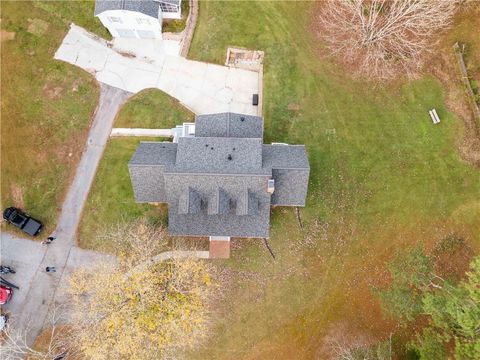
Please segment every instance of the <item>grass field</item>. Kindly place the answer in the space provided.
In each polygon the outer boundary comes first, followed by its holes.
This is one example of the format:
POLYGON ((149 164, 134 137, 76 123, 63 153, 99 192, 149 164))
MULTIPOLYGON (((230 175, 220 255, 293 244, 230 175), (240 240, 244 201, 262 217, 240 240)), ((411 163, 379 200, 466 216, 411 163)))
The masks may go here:
MULTIPOLYGON (((385 339, 397 328, 394 322, 384 317, 369 288, 387 282, 385 262, 396 252, 418 243, 430 248, 452 232, 463 238, 478 252, 480 245, 480 177, 478 169, 460 161, 457 145, 463 134, 463 122, 446 109, 442 84, 430 75, 412 82, 382 87, 353 80, 340 68, 324 57, 324 50, 309 29, 315 2, 229 2, 228 7, 222 2, 201 2, 199 18, 189 57, 198 60, 223 64, 227 47, 233 45, 265 51, 264 108, 266 142, 306 143, 311 167, 307 208, 299 210, 305 227, 300 229, 294 209, 276 208, 272 214, 270 244, 277 256, 274 261, 260 241, 234 240, 231 259, 215 262, 222 275, 221 290, 225 297, 214 304, 216 310, 211 338, 204 348, 189 355, 193 359, 323 359, 329 357, 330 343, 336 341, 372 343, 385 339), (430 108, 436 108, 442 120, 440 125, 434 126, 427 115, 430 108), (296 104, 298 111, 287 110, 291 104, 296 104)), ((127 221, 144 216, 151 220, 165 221, 165 208, 134 204, 127 165, 139 139, 117 139, 109 143, 88 201, 80 231, 80 246, 110 251, 108 244, 95 243, 95 235, 105 227, 122 219, 127 221)), ((153 92, 144 92, 126 104, 115 125, 151 127, 183 122, 188 114, 178 108, 171 112, 164 106, 175 102, 153 92)), ((394 340, 395 349, 406 339, 397 336, 394 340)))
POLYGON ((396 251, 416 243, 431 247, 451 232, 459 233, 477 252, 480 245, 480 175, 478 169, 462 162, 459 157, 456 144, 462 136, 463 123, 446 109, 441 84, 430 76, 408 83, 383 88, 350 79, 341 69, 323 56, 324 50, 309 29, 315 3, 277 2, 233 2, 227 7, 218 2, 201 2, 199 19, 189 56, 197 60, 222 63, 228 46, 234 45, 265 51, 264 100, 265 132, 267 140, 306 144, 312 169, 307 207, 301 211, 306 229, 300 230, 292 209, 276 209, 273 214, 270 243, 278 259, 273 261, 261 243, 237 240, 231 259, 217 265, 230 276, 224 285, 225 298, 217 305, 220 309, 211 339, 204 350, 190 355, 197 359, 307 359, 328 357, 329 341, 371 342, 387 338, 396 324, 383 317, 376 301, 370 293, 370 286, 386 282, 385 262, 396 251), (436 108, 442 120, 441 126, 433 126, 427 115, 430 108, 436 108), (293 103, 300 107, 300 111, 288 111, 288 105, 293 103))
MULTIPOLYGON (((1 139, 2 207, 14 205, 25 209, 33 216, 43 221, 46 226, 43 236, 47 235, 55 226, 55 220, 67 187, 71 180, 85 142, 90 118, 97 103, 99 91, 93 77, 80 69, 53 59, 53 55, 68 29, 68 21, 80 23, 92 21, 92 12, 85 11, 92 7, 92 3, 70 2, 60 2, 36 3, 16 1, 6 1, 1 3, 2 13, 1 28, 15 38, 2 42, 1 61, 1 118, 2 122, 1 139)), ((10 231, 13 227, 4 227, 10 231)))

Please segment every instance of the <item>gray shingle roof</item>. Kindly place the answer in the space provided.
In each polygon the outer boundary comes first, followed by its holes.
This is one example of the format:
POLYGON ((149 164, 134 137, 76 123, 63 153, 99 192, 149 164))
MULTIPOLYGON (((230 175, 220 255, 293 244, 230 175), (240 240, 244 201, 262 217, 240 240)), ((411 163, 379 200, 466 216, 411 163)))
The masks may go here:
POLYGON ((305 205, 309 173, 308 159, 304 146, 278 145, 263 145, 261 137, 250 138, 264 132, 258 130, 258 124, 263 124, 262 118, 245 116, 245 121, 238 120, 244 115, 227 113, 197 117, 195 137, 180 137, 177 143, 154 143, 142 142, 129 163, 129 168, 136 200, 140 202, 149 201, 156 202, 160 200, 169 204, 169 232, 174 235, 197 236, 268 237, 270 210, 271 205, 301 206, 305 205), (273 194, 267 193, 267 183, 270 178, 275 179, 275 189, 273 194))
POLYGON ((270 196, 265 190, 268 176, 259 176, 255 175, 247 176, 225 175, 189 174, 165 173, 165 190, 169 207, 169 222, 168 229, 171 234, 193 236, 227 236, 250 237, 268 237, 270 205, 270 196), (193 213, 187 213, 180 211, 182 196, 188 187, 196 190, 200 198, 200 211, 193 213), (208 211, 210 207, 216 207, 216 194, 220 187, 224 193, 223 211, 216 214, 208 211), (244 207, 245 199, 250 194, 250 210, 244 207))
POLYGON ((263 147, 263 167, 267 168, 282 169, 309 169, 308 159, 304 145, 276 145, 278 144, 268 145, 266 143, 263 147))
POLYGON ((195 136, 198 137, 219 137, 242 138, 263 138, 263 121, 261 117, 255 116, 232 113, 221 113, 217 114, 200 115, 196 117, 195 125, 196 123, 195 136))
POLYGON ((210 215, 227 214, 230 210, 230 199, 227 193, 220 187, 213 191, 208 198, 208 214, 210 215))
POLYGON ((175 160, 177 152, 177 144, 169 142, 141 142, 129 163, 131 165, 159 165, 172 166, 175 164, 175 160))
POLYGON ((263 173, 262 166, 262 139, 238 138, 212 137, 183 137, 179 139, 174 172, 195 173, 238 174, 256 174, 263 173))
POLYGON ((129 164, 129 170, 130 176, 133 186, 135 201, 140 203, 147 202, 166 202, 165 185, 165 181, 164 166, 133 166, 129 164))
MULTIPOLYGON (((132 11, 139 12, 157 19, 159 18, 159 11, 160 5, 158 1, 150 0, 96 0, 95 5, 95 9, 94 14, 98 15, 105 11, 112 10, 127 10, 132 11)), ((179 0, 162 0, 162 2, 170 3, 179 5, 179 0)))
POLYGON ((275 189, 272 195, 271 200, 272 205, 283 206, 305 206, 305 202, 308 188, 309 169, 294 170, 290 169, 272 169, 272 177, 275 181, 275 189))
POLYGON ((271 197, 272 205, 293 206, 304 206, 307 192, 309 172, 309 166, 308 159, 304 145, 280 145, 274 144, 272 145, 263 145, 263 166, 272 169, 272 177, 275 181, 275 190, 271 197))

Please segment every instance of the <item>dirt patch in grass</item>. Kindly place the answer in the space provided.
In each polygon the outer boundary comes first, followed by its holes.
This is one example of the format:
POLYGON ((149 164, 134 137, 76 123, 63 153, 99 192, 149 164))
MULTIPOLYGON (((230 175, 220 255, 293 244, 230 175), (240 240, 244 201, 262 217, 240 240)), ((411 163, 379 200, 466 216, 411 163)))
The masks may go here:
POLYGON ((28 19, 28 23, 29 23, 27 30, 28 32, 37 36, 41 36, 42 35, 47 31, 48 27, 48 22, 45 21, 41 19, 28 19))
POLYGON ((1 42, 14 40, 15 38, 16 33, 15 32, 11 32, 3 30, 1 30, 0 33, 0 38, 1 42))
POLYGON ((60 98, 63 90, 63 88, 59 86, 55 86, 55 85, 49 82, 47 82, 42 89, 45 95, 46 96, 51 99, 55 99, 60 98))
POLYGON ((11 187, 11 194, 14 206, 16 207, 23 208, 24 206, 23 191, 21 187, 17 184, 13 184, 12 182, 11 187))

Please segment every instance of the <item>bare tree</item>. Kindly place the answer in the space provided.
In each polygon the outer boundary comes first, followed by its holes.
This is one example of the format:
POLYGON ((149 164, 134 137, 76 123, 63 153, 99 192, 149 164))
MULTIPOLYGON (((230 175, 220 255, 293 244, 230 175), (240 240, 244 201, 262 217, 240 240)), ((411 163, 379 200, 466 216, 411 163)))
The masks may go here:
POLYGON ((325 39, 332 53, 348 64, 354 67, 357 75, 364 76, 376 80, 389 79, 402 74, 410 76, 415 75, 422 66, 422 55, 426 52, 431 50, 435 44, 435 35, 449 26, 457 6, 457 1, 452 0, 326 0, 318 17, 320 28, 319 35, 325 39))
POLYGON ((392 360, 392 337, 391 333, 389 339, 379 343, 370 345, 364 344, 353 344, 350 342, 344 341, 332 340, 330 343, 332 354, 332 358, 336 360, 392 360))
POLYGON ((46 334, 46 340, 41 347, 32 346, 28 345, 27 336, 29 330, 28 326, 24 331, 17 330, 14 323, 8 324, 1 334, 0 359, 5 360, 20 360, 24 359, 33 360, 45 360, 60 359, 62 355, 66 358, 68 351, 68 345, 66 341, 65 331, 60 324, 64 322, 64 310, 59 306, 55 305, 49 310, 50 326, 46 334))

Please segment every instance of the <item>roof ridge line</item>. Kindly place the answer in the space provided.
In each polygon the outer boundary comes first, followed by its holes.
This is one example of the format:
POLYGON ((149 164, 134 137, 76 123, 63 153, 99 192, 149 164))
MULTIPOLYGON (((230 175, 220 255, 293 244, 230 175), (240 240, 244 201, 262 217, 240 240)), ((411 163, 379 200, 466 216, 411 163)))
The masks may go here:
POLYGON ((230 131, 229 133, 230 126, 230 122, 231 112, 228 112, 227 120, 226 129, 226 134, 227 136, 225 137, 230 137, 230 131))
MULTIPOLYGON (((241 174, 243 173, 203 173, 183 172, 169 172, 167 168, 164 174, 167 175, 181 175, 202 176, 236 176, 234 177, 241 176, 263 176, 267 177, 271 176, 271 174, 265 173, 241 174)), ((142 164, 142 166, 152 166, 147 164, 145 165, 142 164)))

